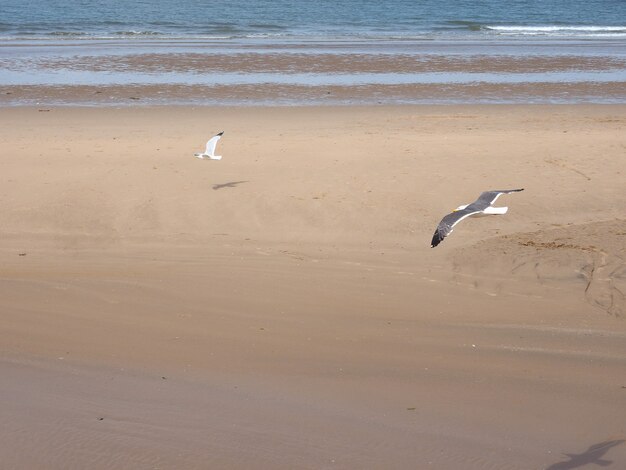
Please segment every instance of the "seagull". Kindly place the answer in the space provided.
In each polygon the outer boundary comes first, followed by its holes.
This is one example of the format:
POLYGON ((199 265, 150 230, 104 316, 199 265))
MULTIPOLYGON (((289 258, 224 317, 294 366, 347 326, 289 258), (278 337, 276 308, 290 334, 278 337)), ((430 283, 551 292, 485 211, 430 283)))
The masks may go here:
POLYGON ((478 217, 488 215, 506 214, 508 207, 491 207, 500 195, 515 192, 523 191, 523 189, 500 190, 487 191, 480 194, 478 199, 470 204, 460 206, 441 220, 434 233, 431 244, 431 248, 435 247, 449 235, 453 230, 454 226, 464 219, 471 216, 478 217))
POLYGON ((195 153, 194 156, 200 159, 221 160, 222 156, 219 156, 214 154, 217 142, 221 137, 224 133, 223 131, 213 137, 207 142, 205 152, 203 153, 195 153))

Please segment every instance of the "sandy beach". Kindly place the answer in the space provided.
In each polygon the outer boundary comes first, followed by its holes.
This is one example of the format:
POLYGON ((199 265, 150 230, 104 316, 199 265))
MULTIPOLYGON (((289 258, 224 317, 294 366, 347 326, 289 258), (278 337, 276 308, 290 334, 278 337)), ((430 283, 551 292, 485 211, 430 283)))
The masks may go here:
POLYGON ((529 469, 626 468, 626 105, 515 105, 288 107, 0 107, 0 373, 1 467, 12 469, 247 469, 529 469), (510 207, 507 215, 464 220, 438 248, 429 245, 440 217, 486 190, 520 187, 526 191, 500 197, 498 205, 510 207), (223 130, 218 162, 194 159, 209 136, 223 130))

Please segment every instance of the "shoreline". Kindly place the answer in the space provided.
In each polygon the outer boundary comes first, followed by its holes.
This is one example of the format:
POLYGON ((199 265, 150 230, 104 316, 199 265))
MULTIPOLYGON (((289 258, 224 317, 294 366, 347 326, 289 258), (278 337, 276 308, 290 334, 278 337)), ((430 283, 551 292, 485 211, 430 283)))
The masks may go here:
POLYGON ((291 44, 282 42, 216 43, 141 42, 65 44, 49 45, 1 45, 4 56, 0 63, 0 105, 57 104, 114 105, 143 100, 153 104, 255 105, 350 104, 524 103, 529 102, 554 103, 626 103, 626 57, 619 41, 562 42, 539 42, 518 40, 499 43, 481 42, 390 42, 291 44))

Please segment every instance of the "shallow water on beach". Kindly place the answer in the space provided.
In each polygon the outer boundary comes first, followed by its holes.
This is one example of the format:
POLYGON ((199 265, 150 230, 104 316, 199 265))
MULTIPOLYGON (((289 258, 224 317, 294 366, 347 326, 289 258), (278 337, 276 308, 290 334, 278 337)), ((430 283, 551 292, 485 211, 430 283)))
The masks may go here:
POLYGON ((295 85, 315 87, 326 86, 341 86, 427 84, 439 85, 444 84, 483 84, 560 83, 566 82, 572 84, 589 82, 602 83, 619 83, 626 82, 626 70, 602 71, 580 71, 513 73, 466 72, 382 73, 331 73, 327 74, 313 73, 246 73, 232 72, 203 74, 199 73, 171 72, 152 73, 116 71, 118 72, 83 70, 73 71, 56 71, 40 72, 27 77, 21 72, 3 71, 0 80, 7 85, 56 86, 93 85, 99 86, 128 85, 196 85, 213 86, 236 85, 295 85))

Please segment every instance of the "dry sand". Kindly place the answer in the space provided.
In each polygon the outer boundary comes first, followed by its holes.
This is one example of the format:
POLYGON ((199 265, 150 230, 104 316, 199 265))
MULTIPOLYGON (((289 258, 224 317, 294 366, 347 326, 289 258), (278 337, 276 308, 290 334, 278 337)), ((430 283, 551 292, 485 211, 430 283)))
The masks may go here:
POLYGON ((626 468, 626 106, 535 106, 228 108, 4 108, 0 110, 0 401, 0 467, 14 469, 400 468, 405 469, 529 469, 626 468), (435 250, 429 240, 439 219, 455 206, 472 201, 482 190, 524 186, 526 190, 497 200, 510 208, 507 216, 466 220, 435 250), (213 133, 224 130, 220 162, 201 161, 191 157, 213 133))

